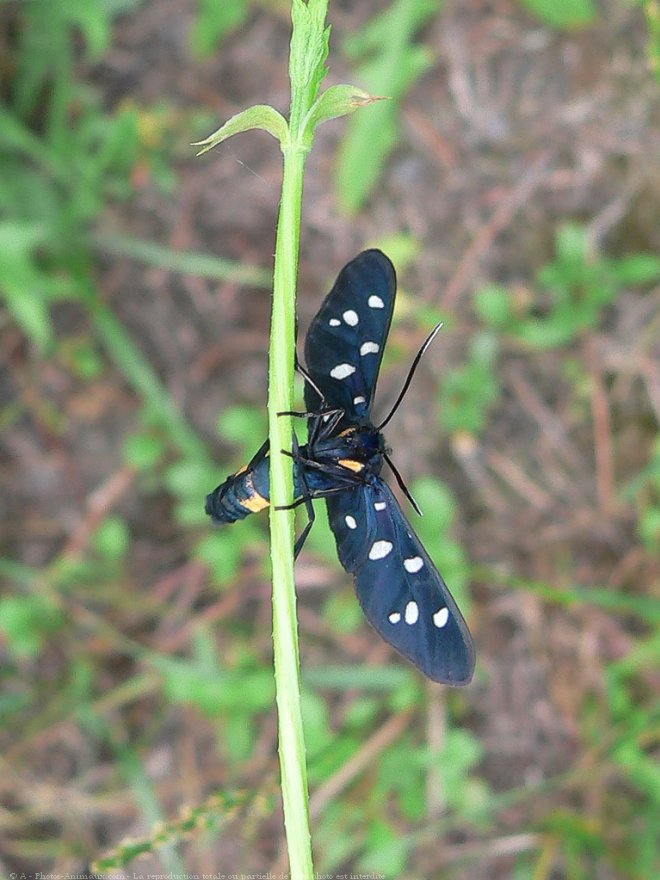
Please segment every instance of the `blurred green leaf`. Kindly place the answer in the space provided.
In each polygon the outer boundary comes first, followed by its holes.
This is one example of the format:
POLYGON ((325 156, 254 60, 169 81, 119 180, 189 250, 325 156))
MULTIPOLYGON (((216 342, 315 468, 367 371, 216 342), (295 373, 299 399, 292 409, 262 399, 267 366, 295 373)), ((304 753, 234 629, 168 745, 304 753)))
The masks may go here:
POLYGON ((442 747, 438 755, 432 758, 442 779, 443 797, 449 807, 460 812, 469 807, 474 808, 473 795, 478 792, 480 798, 485 793, 481 785, 473 789, 468 783, 470 775, 483 756, 483 747, 470 731, 458 728, 450 728, 445 733, 442 747))
POLYGON ((483 322, 496 327, 504 327, 512 321, 512 314, 509 299, 509 293, 507 289, 497 285, 491 285, 480 289, 475 295, 474 306, 476 314, 483 322))
POLYGON ((38 266, 35 255, 35 249, 43 242, 45 229, 40 224, 8 221, 0 224, 0 251, 2 258, 0 265, 0 291, 11 314, 27 335, 42 349, 51 341, 52 331, 48 300, 59 287, 48 272, 44 271, 38 266))
POLYGON ((363 624, 364 616, 353 591, 332 591, 323 603, 322 614, 323 619, 336 633, 349 633, 355 631, 363 624))
POLYGON ((91 60, 97 60, 107 48, 109 37, 112 11, 103 0, 68 0, 64 3, 54 3, 49 0, 33 0, 20 5, 20 23, 18 29, 17 70, 13 99, 21 116, 26 117, 34 108, 42 93, 43 87, 49 85, 56 90, 66 88, 69 79, 75 39, 81 33, 91 60))
POLYGON ((156 466, 161 460, 165 451, 165 445, 160 438, 149 434, 135 434, 128 437, 125 442, 123 452, 126 462, 139 470, 147 470, 156 466))
POLYGON ((206 667, 201 667, 193 660, 186 660, 154 655, 149 661, 163 677, 163 686, 166 696, 173 701, 197 706, 206 716, 215 717, 222 713, 236 710, 250 714, 271 708, 274 700, 274 685, 272 671, 267 669, 239 670, 228 670, 218 666, 210 672, 206 667))
POLYGON ((107 516, 97 529, 92 538, 92 545, 96 553, 108 561, 118 560, 124 557, 130 546, 130 534, 126 522, 118 516, 107 516))
MULTIPOLYGON (((387 236, 379 237, 373 242, 371 246, 377 247, 387 254, 397 268, 397 274, 401 275, 415 259, 419 254, 422 246, 419 240, 412 235, 406 232, 400 232, 387 236)), ((422 304, 418 301, 415 305, 419 306, 422 304)), ((435 320, 433 324, 438 323, 435 320)))
POLYGON ((310 757, 309 766, 309 781, 313 784, 319 784, 330 777, 352 758, 362 745, 362 739, 344 732, 340 735, 336 735, 328 746, 310 757))
POLYGON ((267 436, 268 431, 266 414, 265 409, 252 406, 233 406, 226 409, 217 417, 218 434, 227 441, 239 445, 246 455, 250 456, 256 452, 260 445, 258 438, 267 436))
POLYGON ((660 7, 657 0, 637 0, 638 4, 642 6, 645 14, 648 34, 647 47, 647 54, 650 68, 653 72, 657 80, 660 81, 660 7))
POLYGON ((303 680, 307 686, 342 691, 357 689, 366 691, 383 692, 388 692, 400 689, 414 690, 413 683, 413 673, 410 667, 396 666, 345 666, 327 666, 303 669, 303 680))
POLYGON ((384 165, 399 136, 398 117, 402 98, 415 81, 432 63, 432 57, 428 49, 414 45, 415 33, 439 8, 438 0, 395 0, 389 8, 371 21, 359 32, 346 41, 345 47, 348 54, 361 59, 356 72, 371 94, 389 98, 363 110, 349 119, 340 148, 336 179, 337 192, 341 207, 349 214, 355 213, 368 197, 380 176, 384 165))
POLYGON ((633 286, 657 282, 660 278, 660 258, 655 255, 646 253, 639 253, 630 255, 611 261, 610 265, 617 282, 622 286, 633 286))
POLYGON ((218 529, 198 543, 194 551, 195 556, 210 567, 215 582, 222 584, 234 578, 238 572, 241 548, 239 542, 239 535, 227 529, 218 529))
POLYGON ((126 256, 139 261, 171 271, 202 276, 213 279, 226 280, 262 288, 270 288, 272 284, 272 274, 269 270, 208 254, 186 251, 174 251, 170 248, 150 242, 115 234, 94 234, 90 240, 92 245, 100 249, 126 256))
POLYGON ((213 475, 209 471, 208 462, 190 457, 172 463, 166 470, 164 476, 165 486, 174 494, 182 497, 189 496, 197 497, 203 508, 203 499, 209 491, 209 483, 213 483, 213 475))
POLYGON ((649 506, 643 510, 640 516, 638 529, 641 539, 650 552, 654 552, 657 556, 660 546, 660 506, 649 506))
POLYGON ((379 763, 376 790, 378 801, 388 802, 394 794, 399 808, 408 820, 417 821, 423 816, 425 809, 425 783, 428 761, 424 751, 413 743, 408 736, 394 744, 384 752, 379 763))
MULTIPOLYGON (((67 352, 74 374, 80 378, 89 381, 99 378, 103 370, 104 363, 92 341, 86 338, 82 338, 77 340, 69 347, 67 352)), ((62 347, 66 351, 66 345, 62 347)))
POLYGON ((312 690, 307 687, 302 690, 302 711, 306 750, 309 756, 313 756, 331 745, 335 738, 335 734, 331 731, 329 711, 326 702, 312 690))
POLYGON ((63 617, 61 611, 53 606, 48 599, 36 595, 16 596, 8 595, 0 599, 0 630, 4 633, 11 651, 19 658, 28 658, 36 656, 40 651, 46 637, 60 628, 63 623, 63 617))
POLYGON ((595 20, 597 12, 593 0, 521 0, 523 6, 536 15, 544 22, 556 28, 570 30, 585 26, 595 20))
POLYGON ((199 0, 199 9, 197 18, 191 32, 191 40, 193 48, 197 55, 202 58, 209 56, 214 52, 224 36, 236 29, 244 22, 247 16, 248 4, 247 0, 224 0, 220 2, 216 0, 199 0))
POLYGON ((434 548, 438 541, 444 540, 453 523, 457 508, 456 502, 453 495, 447 486, 435 477, 428 476, 417 478, 413 485, 414 496, 424 515, 422 518, 416 520, 416 530, 420 536, 424 537, 425 546, 434 548))
POLYGON ((485 331, 474 336, 471 341, 466 362, 443 377, 439 393, 440 420, 443 428, 451 434, 463 431, 478 437, 484 429, 489 410, 501 393, 495 367, 498 351, 497 340, 493 333, 485 331))
POLYGON ((315 864, 318 880, 325 874, 329 874, 335 880, 339 867, 352 862, 356 853, 360 848, 360 842, 364 836, 365 809, 347 798, 338 798, 328 803, 322 814, 315 822, 315 840, 318 852, 323 854, 321 865, 315 864))
POLYGON ((374 819, 369 823, 367 837, 364 850, 359 859, 359 867, 362 872, 367 872, 373 875, 391 878, 404 876, 406 864, 409 852, 413 844, 410 839, 402 838, 399 832, 384 820, 374 819))
POLYGON ((230 760, 234 762, 244 761, 248 759, 252 753, 257 731, 251 714, 241 711, 239 707, 235 707, 222 718, 221 728, 222 732, 220 746, 221 752, 226 752, 230 760))
POLYGON ((373 697, 359 696, 351 702, 345 711, 343 721, 346 728, 361 728, 372 725, 377 715, 382 710, 382 705, 381 700, 373 697))

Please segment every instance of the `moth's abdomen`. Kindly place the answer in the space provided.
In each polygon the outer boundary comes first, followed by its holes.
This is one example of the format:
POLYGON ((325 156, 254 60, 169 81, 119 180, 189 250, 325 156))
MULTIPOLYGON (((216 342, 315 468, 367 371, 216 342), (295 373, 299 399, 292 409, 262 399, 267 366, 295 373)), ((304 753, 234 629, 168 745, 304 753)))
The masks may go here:
POLYGON ((250 514, 264 509, 270 505, 269 488, 269 458, 265 458, 249 470, 244 469, 228 477, 225 481, 206 497, 205 511, 216 524, 228 524, 245 518, 250 514))

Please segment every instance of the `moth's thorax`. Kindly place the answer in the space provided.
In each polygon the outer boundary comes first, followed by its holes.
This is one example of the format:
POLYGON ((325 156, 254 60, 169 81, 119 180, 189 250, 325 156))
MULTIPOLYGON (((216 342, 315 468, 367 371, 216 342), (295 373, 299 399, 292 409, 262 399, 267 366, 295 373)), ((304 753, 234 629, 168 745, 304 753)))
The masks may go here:
POLYGON ((383 435, 370 424, 352 426, 342 431, 339 437, 346 442, 348 448, 354 452, 355 456, 362 460, 367 461, 374 457, 381 458, 385 450, 385 444, 383 435))
POLYGON ((310 455, 315 461, 332 463, 362 476, 369 474, 377 475, 381 471, 385 447, 383 437, 371 424, 348 427, 337 435, 318 439, 309 450, 310 455))

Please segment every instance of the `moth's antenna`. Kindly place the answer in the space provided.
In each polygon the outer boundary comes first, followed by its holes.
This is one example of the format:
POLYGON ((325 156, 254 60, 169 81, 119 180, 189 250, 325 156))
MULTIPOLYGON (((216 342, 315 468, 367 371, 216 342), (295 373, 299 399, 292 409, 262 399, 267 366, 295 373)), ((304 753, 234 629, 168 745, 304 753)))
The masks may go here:
POLYGON ((423 516, 423 514, 417 503, 405 484, 398 470, 388 455, 385 452, 384 458, 393 473, 398 484, 404 494, 411 504, 415 511, 419 516, 423 516))
POLYGON ((403 399, 411 383, 417 368, 421 359, 433 341, 435 337, 443 325, 443 322, 439 322, 430 333, 417 353, 410 367, 408 375, 400 392, 394 404, 389 413, 382 423, 375 429, 380 432, 385 425, 389 422, 395 413, 403 399))

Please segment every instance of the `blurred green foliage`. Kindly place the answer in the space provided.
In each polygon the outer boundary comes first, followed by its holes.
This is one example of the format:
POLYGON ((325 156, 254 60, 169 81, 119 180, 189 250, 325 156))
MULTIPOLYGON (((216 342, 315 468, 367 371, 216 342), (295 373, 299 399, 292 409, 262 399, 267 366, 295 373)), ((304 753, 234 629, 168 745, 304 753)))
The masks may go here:
POLYGON ((230 32, 238 28, 246 19, 249 5, 248 0, 226 0, 222 3, 215 0, 199 0, 199 11, 191 35, 192 45, 196 53, 201 57, 207 57, 215 51, 220 41, 230 32))
MULTIPOLYGON (((89 235, 108 204, 131 199, 135 167, 146 162, 160 188, 177 187, 169 150, 144 132, 168 131, 167 110, 127 105, 110 112, 74 71, 81 46, 84 61, 100 60, 108 47, 114 17, 138 4, 133 0, 32 0, 21 5, 13 84, 0 108, 0 289, 7 312, 33 344, 39 363, 55 357, 83 382, 99 381, 111 360, 141 404, 123 446, 124 461, 136 471, 136 498, 165 490, 172 496, 186 558, 209 567, 209 592, 241 590, 246 559, 264 557, 265 514, 211 533, 202 507, 205 493, 254 453, 267 428, 262 407, 237 406, 219 415, 218 436, 235 450, 219 474, 204 443, 174 405, 156 371, 114 313, 96 295, 94 268, 99 247, 177 271, 267 286, 268 273, 203 254, 177 254, 153 243, 89 235), (83 307, 90 323, 81 332, 65 337, 54 328, 52 306, 68 298, 83 307)), ((97 524, 81 556, 57 556, 41 567, 1 558, 0 572, 9 587, 0 599, 0 625, 4 654, 0 722, 9 742, 49 735, 61 723, 85 734, 86 769, 109 751, 152 836, 121 848, 115 864, 126 867, 135 856, 221 826, 256 796, 227 790, 180 819, 160 827, 164 807, 146 765, 158 729, 183 706, 209 719, 221 756, 237 773, 253 759, 260 731, 274 704, 270 661, 251 652, 258 623, 242 618, 196 629, 187 649, 166 654, 148 649, 150 631, 133 637, 114 628, 126 608, 157 626, 170 604, 155 599, 129 568, 138 542, 133 520, 112 514, 97 524), (148 699, 149 725, 123 729, 135 700, 148 699)), ((425 744, 424 725, 432 695, 413 670, 398 662, 368 666, 356 658, 353 664, 304 669, 304 716, 311 782, 320 787, 344 769, 386 719, 410 710, 415 721, 371 760, 367 771, 328 803, 313 825, 320 870, 337 870, 350 859, 363 870, 401 877, 408 869, 418 831, 440 837, 446 829, 489 828, 496 811, 531 797, 538 804, 551 780, 495 795, 479 777, 483 749, 474 733, 455 725, 462 716, 462 695, 450 695, 443 747, 433 754, 425 744), (431 772, 440 775, 445 814, 441 823, 427 817, 427 781, 431 772)), ((586 743, 588 770, 597 782, 595 814, 549 803, 541 819, 522 820, 521 829, 540 834, 568 878, 592 878, 602 866, 613 875, 640 880, 655 876, 660 780, 655 761, 659 715, 653 685, 659 642, 652 633, 640 636, 623 655, 604 663, 604 685, 585 706, 576 739, 586 743)), ((625 289, 644 290, 660 279, 660 260, 653 254, 593 255, 582 227, 569 223, 557 230, 554 259, 540 269, 530 290, 492 286, 477 292, 473 307, 484 326, 469 343, 465 362, 441 380, 438 407, 443 430, 482 436, 502 390, 496 367, 506 348, 559 353, 565 366, 566 348, 605 324, 608 309, 625 289)), ((398 0, 347 40, 346 49, 371 92, 391 97, 354 116, 342 148, 336 185, 346 211, 357 211, 373 190, 399 135, 401 101, 433 59, 416 40, 420 30, 440 9, 440 3, 398 0)), ((458 504, 444 483, 423 475, 411 488, 426 515, 414 525, 465 610, 470 580, 487 577, 553 605, 583 606, 601 613, 633 614, 638 630, 657 624, 657 605, 651 596, 527 581, 514 584, 474 568, 454 537, 458 504)), ((624 501, 634 504, 640 544, 651 555, 660 547, 660 443, 655 442, 647 465, 620 491, 624 501)), ((202 55, 245 19, 248 2, 202 3, 193 40, 202 55)), ((364 624, 348 579, 342 589, 327 589, 320 599, 322 623, 338 641, 364 624)), ((524 5, 553 27, 568 28, 593 21, 593 4, 525 0, 524 5)), ((338 569, 334 544, 322 505, 305 556, 338 569)), ((61 857, 60 841, 44 842, 43 822, 24 829, 25 852, 44 861, 61 857)), ((402 271, 419 245, 402 234, 384 245, 402 271)), ((402 292, 398 312, 432 326, 438 315, 402 292)), ((648 0, 649 56, 659 70, 657 4, 648 0)), ((542 856, 520 856, 513 877, 544 876, 542 856)), ((120 798, 124 789, 115 781, 100 796, 120 798)), ((15 423, 16 405, 2 411, 3 426, 15 423)), ((171 871, 181 870, 171 853, 165 858, 171 871)))
POLYGON ((598 11, 593 0, 520 0, 521 4, 545 23, 562 30, 569 30, 578 28, 589 24, 595 20, 598 11))
POLYGON ((439 397, 439 416, 443 429, 451 434, 463 432, 476 436, 481 434, 485 426, 489 410, 502 392, 497 378, 496 365, 498 350, 498 340, 496 335, 489 331, 482 331, 472 338, 465 363, 455 368, 444 376, 441 383, 439 397))
POLYGON ((487 324, 505 334, 510 334, 531 348, 549 349, 567 345, 583 332, 598 327, 603 312, 625 288, 646 286, 660 280, 660 256, 640 252, 615 259, 590 254, 584 228, 574 224, 566 224, 558 230, 555 239, 555 259, 536 272, 536 283, 538 290, 526 292, 521 296, 500 286, 486 287, 477 292, 474 304, 478 316, 487 324))
POLYGON ((360 209, 372 191, 381 175, 388 157, 396 145, 400 132, 399 116, 402 99, 415 82, 431 65, 432 57, 428 49, 415 43, 416 34, 425 22, 441 8, 438 0, 395 0, 389 8, 366 24, 363 29, 345 41, 345 51, 354 62, 356 75, 372 95, 389 98, 375 104, 350 118, 340 147, 335 184, 340 205, 348 213, 354 213, 360 209))
POLYGON ((651 453, 648 463, 623 490, 622 495, 626 500, 635 502, 638 516, 638 528, 639 536, 649 552, 656 556, 660 556, 660 437, 656 437, 651 449, 651 453))
POLYGON ((658 81, 660 81, 660 4, 655 0, 636 0, 643 8, 647 24, 648 34, 647 50, 650 67, 658 81))
POLYGON ((6 637, 9 649, 18 659, 38 656, 47 639, 53 635, 61 626, 63 622, 61 612, 48 597, 15 595, 0 597, 0 629, 6 637))

